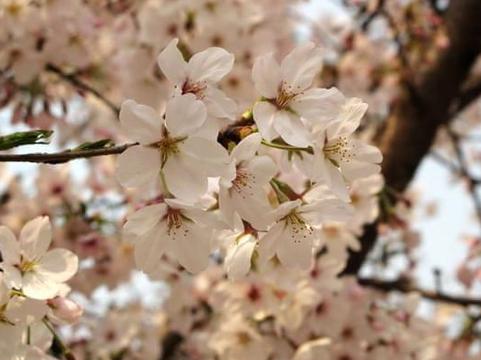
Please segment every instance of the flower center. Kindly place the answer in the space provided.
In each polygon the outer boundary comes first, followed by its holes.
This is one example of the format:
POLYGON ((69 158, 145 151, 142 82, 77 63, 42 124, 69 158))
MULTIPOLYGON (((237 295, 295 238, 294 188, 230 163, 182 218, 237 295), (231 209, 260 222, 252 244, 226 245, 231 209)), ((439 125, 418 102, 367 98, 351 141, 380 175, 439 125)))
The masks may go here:
POLYGON ((278 92, 277 97, 275 101, 275 105, 280 109, 284 109, 288 108, 289 103, 294 99, 297 94, 293 92, 288 88, 286 89, 282 84, 278 92))
POLYGON ((291 227, 291 237, 295 243, 301 243, 301 237, 305 240, 308 236, 312 235, 313 231, 312 227, 297 213, 293 211, 284 218, 285 223, 287 227, 291 227))
POLYGON ((348 162, 352 158, 353 154, 352 150, 349 145, 350 145, 349 141, 347 137, 340 137, 335 142, 329 143, 324 146, 323 151, 326 157, 337 167, 339 167, 339 162, 348 162))
POLYGON ((187 227, 183 226, 185 221, 192 221, 183 215, 181 210, 168 207, 167 214, 165 215, 165 219, 167 222, 167 232, 169 236, 175 239, 179 232, 182 236, 186 237, 189 232, 189 230, 187 227))
POLYGON ((251 341, 251 337, 247 332, 241 331, 236 334, 239 344, 243 345, 247 345, 251 341))
POLYGON ((161 168, 163 168, 169 157, 178 153, 179 153, 178 143, 186 139, 184 138, 174 138, 170 137, 166 134, 164 134, 164 137, 159 141, 150 145, 150 146, 158 149, 160 153, 161 157, 161 168))
POLYGON ((33 271, 37 264, 38 263, 34 260, 29 261, 22 259, 22 260, 18 268, 21 272, 23 274, 33 271))
POLYGON ((12 16, 18 16, 21 12, 23 8, 21 4, 16 1, 13 1, 5 7, 6 12, 10 14, 12 16))
MULTIPOLYGON (((250 195, 253 195, 252 189, 256 183, 254 175, 241 168, 237 168, 236 174, 236 178, 232 181, 232 189, 234 189, 239 194, 247 190, 251 190, 250 195)), ((245 194, 241 197, 245 198, 245 194)))
POLYGON ((198 100, 200 100, 204 98, 204 92, 207 87, 207 83, 205 82, 191 82, 188 78, 184 83, 181 90, 183 95, 186 94, 190 93, 195 95, 198 100))
POLYGON ((1 306, 0 307, 0 323, 1 323, 12 325, 16 325, 13 322, 8 319, 5 313, 6 308, 6 304, 5 304, 1 306))

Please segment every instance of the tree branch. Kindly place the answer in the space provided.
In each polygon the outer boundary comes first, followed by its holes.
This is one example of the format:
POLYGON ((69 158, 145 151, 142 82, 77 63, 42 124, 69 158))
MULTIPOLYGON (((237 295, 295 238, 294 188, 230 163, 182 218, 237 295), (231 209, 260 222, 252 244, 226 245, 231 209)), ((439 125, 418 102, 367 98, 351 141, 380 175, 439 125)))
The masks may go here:
MULTIPOLYGON (((393 106, 391 114, 387 120, 387 125, 380 137, 379 146, 384 155, 384 160, 382 166, 386 184, 397 191, 403 192, 410 182, 424 156, 428 153, 440 126, 452 119, 450 110, 460 93, 462 86, 481 50, 481 0, 451 0, 446 16, 447 34, 450 40, 449 46, 441 50, 433 66, 423 73, 416 75, 416 82, 412 84, 413 89, 404 89, 398 100, 393 106)), ((365 233, 361 239, 361 251, 357 253, 352 253, 344 274, 357 274, 367 255, 376 243, 377 235, 377 225, 373 224, 368 226, 365 233)), ((413 65, 412 69, 423 68, 413 65)))
POLYGON ((451 116, 455 117, 454 116, 470 105, 475 101, 481 96, 481 78, 476 78, 469 82, 462 90, 453 106, 451 110, 451 116))
POLYGON ((481 306, 481 298, 464 297, 451 295, 436 291, 432 291, 419 288, 413 285, 405 279, 400 279, 393 281, 386 281, 374 279, 359 278, 358 283, 363 286, 386 292, 397 291, 404 293, 409 293, 413 292, 417 293, 424 298, 435 301, 449 303, 464 306, 481 306))
POLYGON ((78 77, 73 74, 68 74, 64 72, 58 67, 52 64, 47 64, 46 69, 51 72, 54 73, 75 87, 83 91, 90 93, 96 97, 108 107, 109 107, 116 116, 120 113, 120 109, 118 106, 108 99, 97 90, 96 89, 80 80, 78 77))
POLYGON ((71 150, 55 153, 38 153, 16 154, 0 154, 0 162, 27 162, 36 163, 55 164, 64 163, 73 160, 83 158, 89 158, 122 153, 131 146, 137 145, 137 143, 130 143, 121 145, 98 149, 82 150, 71 150))

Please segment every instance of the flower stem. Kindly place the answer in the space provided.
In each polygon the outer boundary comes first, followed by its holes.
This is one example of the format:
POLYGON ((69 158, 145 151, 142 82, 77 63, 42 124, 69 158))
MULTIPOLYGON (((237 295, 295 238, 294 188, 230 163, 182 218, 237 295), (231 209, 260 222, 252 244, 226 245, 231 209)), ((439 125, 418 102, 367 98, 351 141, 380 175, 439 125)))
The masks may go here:
POLYGON ((270 180, 270 184, 274 190, 278 199, 279 202, 281 203, 286 202, 290 200, 288 196, 282 191, 279 185, 275 179, 270 180))
POLYGON ((53 341, 52 348, 54 348, 58 350, 60 354, 58 355, 63 355, 63 357, 67 360, 75 360, 75 357, 68 347, 64 344, 47 318, 44 318, 42 321, 53 336, 53 341))
POLYGON ((313 150, 312 147, 297 147, 289 145, 273 143, 263 139, 261 143, 266 146, 278 149, 292 151, 304 151, 313 154, 313 150))

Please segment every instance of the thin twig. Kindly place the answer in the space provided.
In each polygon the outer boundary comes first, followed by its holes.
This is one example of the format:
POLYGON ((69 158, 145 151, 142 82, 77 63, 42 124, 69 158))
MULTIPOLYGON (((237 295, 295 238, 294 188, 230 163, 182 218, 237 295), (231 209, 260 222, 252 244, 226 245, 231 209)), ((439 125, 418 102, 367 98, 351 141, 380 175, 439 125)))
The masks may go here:
POLYGON ((432 291, 419 288, 413 285, 409 281, 402 279, 391 281, 386 281, 374 279, 359 278, 358 283, 363 286, 386 292, 395 291, 406 293, 414 292, 417 293, 424 298, 435 301, 442 302, 464 306, 481 306, 481 298, 475 298, 451 295, 436 291, 432 291))
POLYGON ((57 74, 61 78, 65 80, 81 90, 90 93, 96 97, 112 110, 116 116, 120 113, 120 109, 118 106, 108 99, 97 90, 96 89, 80 80, 78 77, 73 74, 68 74, 64 72, 58 67, 52 64, 47 64, 46 69, 51 72, 57 74))
POLYGON ((479 184, 477 180, 470 174, 468 165, 461 147, 460 143, 460 139, 458 135, 450 128, 446 127, 448 135, 452 141, 455 152, 459 165, 459 171, 462 176, 468 181, 468 190, 470 194, 474 204, 478 220, 481 225, 481 199, 478 194, 475 186, 479 184))
POLYGON ((30 162, 35 163, 56 164, 68 162, 68 161, 83 158, 88 158, 116 154, 120 154, 130 147, 138 144, 136 143, 130 143, 121 145, 98 149, 67 151, 55 153, 38 153, 16 154, 0 154, 0 162, 30 162))

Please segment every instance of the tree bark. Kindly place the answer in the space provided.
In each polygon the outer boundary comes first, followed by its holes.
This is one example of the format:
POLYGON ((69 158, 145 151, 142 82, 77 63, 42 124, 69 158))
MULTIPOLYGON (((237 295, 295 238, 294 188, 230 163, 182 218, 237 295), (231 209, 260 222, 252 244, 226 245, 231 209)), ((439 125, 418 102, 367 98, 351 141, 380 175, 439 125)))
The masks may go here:
MULTIPOLYGON (((451 0, 446 16, 447 33, 450 44, 439 52, 437 59, 431 67, 421 74, 411 74, 413 79, 407 79, 409 85, 403 90, 399 99, 394 105, 378 144, 384 156, 382 167, 387 186, 401 192, 405 190, 414 176, 417 169, 422 160, 432 145, 438 130, 441 126, 451 120, 452 109, 456 104, 462 88, 474 63, 481 51, 481 0, 451 0)), ((373 224, 366 227, 365 232, 361 239, 361 251, 351 254, 344 274, 356 274, 361 267, 367 255, 375 244, 377 236, 377 225, 373 224)))

